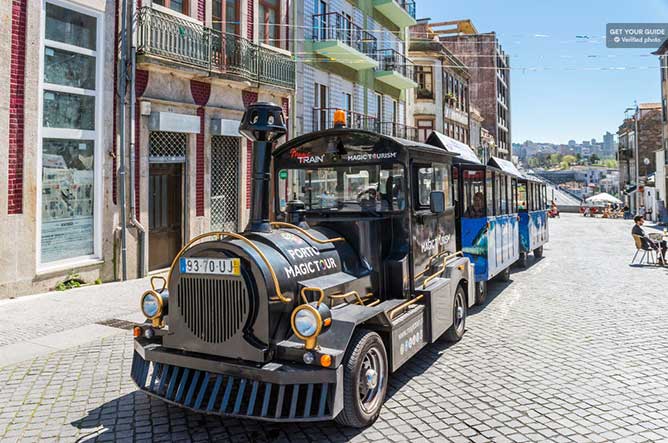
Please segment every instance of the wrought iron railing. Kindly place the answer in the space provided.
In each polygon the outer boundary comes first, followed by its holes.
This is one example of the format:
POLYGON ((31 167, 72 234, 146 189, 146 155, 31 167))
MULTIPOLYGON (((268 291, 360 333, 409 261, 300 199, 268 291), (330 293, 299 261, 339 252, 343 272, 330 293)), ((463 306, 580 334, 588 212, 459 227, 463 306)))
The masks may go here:
POLYGON ((379 62, 378 70, 383 71, 394 71, 409 79, 413 80, 415 73, 415 66, 412 61, 399 52, 393 49, 385 49, 377 52, 376 58, 379 62))
MULTIPOLYGON (((351 111, 344 111, 346 114, 346 127, 356 129, 362 129, 377 132, 379 127, 377 118, 373 116, 351 111)), ((334 112, 340 109, 337 108, 313 108, 313 131, 329 129, 334 127, 334 112)))
POLYGON ((381 122, 379 125, 379 131, 381 134, 410 140, 415 141, 419 141, 419 133, 418 128, 399 123, 393 122, 381 122))
POLYGON ((313 15, 313 25, 312 36, 314 41, 328 41, 332 40, 339 41, 355 49, 360 52, 373 58, 377 50, 377 39, 371 34, 353 23, 351 18, 335 12, 332 13, 313 15))
POLYGON ((139 10, 137 23, 138 31, 138 53, 160 57, 167 60, 207 70, 213 73, 234 75, 249 81, 294 89, 295 77, 295 62, 288 56, 255 44, 239 36, 217 31, 190 20, 184 19, 148 7, 144 7, 139 10))

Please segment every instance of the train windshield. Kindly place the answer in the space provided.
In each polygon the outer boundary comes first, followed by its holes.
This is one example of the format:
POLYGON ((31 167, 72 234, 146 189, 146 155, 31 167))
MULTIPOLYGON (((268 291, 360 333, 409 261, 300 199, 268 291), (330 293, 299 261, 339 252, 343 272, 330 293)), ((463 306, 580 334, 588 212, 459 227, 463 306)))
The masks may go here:
POLYGON ((287 169, 279 171, 279 190, 281 212, 285 210, 287 202, 291 200, 302 200, 307 211, 330 212, 368 212, 372 213, 401 211, 406 208, 406 191, 404 167, 398 163, 393 165, 377 165, 337 166, 302 169, 287 169))

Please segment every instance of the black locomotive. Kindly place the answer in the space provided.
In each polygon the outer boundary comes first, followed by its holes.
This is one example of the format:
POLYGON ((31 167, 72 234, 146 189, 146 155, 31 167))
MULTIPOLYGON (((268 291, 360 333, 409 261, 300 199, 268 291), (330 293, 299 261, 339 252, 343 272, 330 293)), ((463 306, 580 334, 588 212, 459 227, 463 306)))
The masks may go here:
POLYGON ((254 143, 251 221, 243 233, 215 232, 197 237, 187 244, 173 261, 168 279, 142 295, 142 309, 148 321, 135 329, 135 350, 131 376, 141 390, 171 403, 207 413, 276 421, 309 421, 334 419, 352 427, 367 426, 378 417, 387 388, 388 376, 429 343, 444 335, 447 340, 457 341, 464 335, 467 309, 474 303, 474 268, 456 249, 455 215, 450 174, 453 155, 443 149, 362 130, 339 128, 299 136, 273 151, 274 169, 270 175, 272 143, 286 132, 280 106, 260 102, 246 110, 239 130, 254 143), (270 217, 269 186, 273 181, 275 217, 270 217))

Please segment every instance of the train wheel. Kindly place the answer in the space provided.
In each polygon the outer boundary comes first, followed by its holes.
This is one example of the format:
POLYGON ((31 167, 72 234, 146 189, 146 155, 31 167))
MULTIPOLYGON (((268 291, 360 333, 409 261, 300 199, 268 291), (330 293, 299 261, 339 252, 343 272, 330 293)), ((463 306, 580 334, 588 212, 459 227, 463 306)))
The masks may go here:
POLYGON ((506 282, 510 280, 510 275, 511 273, 510 266, 509 266, 506 268, 498 274, 498 277, 500 281, 506 282))
POLYGON ((482 281, 480 282, 476 282, 475 285, 475 305, 479 306, 484 304, 486 300, 487 294, 487 283, 486 281, 482 281))
POLYGON ((517 263, 521 268, 526 268, 527 266, 527 262, 528 256, 526 252, 521 252, 518 260, 517 263))
POLYGON ((543 246, 540 247, 535 249, 534 250, 533 252, 535 259, 539 259, 542 258, 543 254, 543 246))
POLYGON ((462 287, 458 286, 457 290, 454 297, 453 310, 453 325, 445 332, 445 340, 451 342, 456 342, 462 339, 465 332, 466 324, 467 310, 466 295, 462 287))
POLYGON ((343 411, 335 418, 337 422, 343 425, 358 428, 365 427, 373 423, 379 415, 387 390, 388 368, 387 356, 382 339, 376 332, 361 329, 356 331, 349 345, 343 364, 344 369, 343 392, 343 411))

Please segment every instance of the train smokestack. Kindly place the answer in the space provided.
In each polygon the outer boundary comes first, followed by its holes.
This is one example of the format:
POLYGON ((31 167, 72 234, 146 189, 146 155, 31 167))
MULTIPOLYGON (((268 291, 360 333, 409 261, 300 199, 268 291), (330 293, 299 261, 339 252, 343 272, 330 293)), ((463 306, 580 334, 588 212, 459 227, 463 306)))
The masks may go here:
POLYGON ((269 196, 271 151, 274 143, 288 131, 284 121, 282 108, 274 103, 259 102, 249 106, 243 115, 239 130, 241 134, 253 143, 252 169, 251 208, 250 219, 245 231, 268 232, 272 230, 269 221, 269 196))

